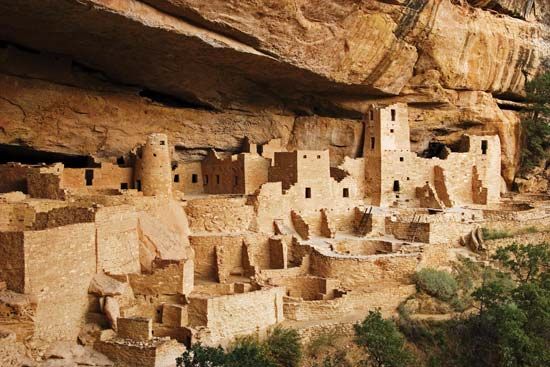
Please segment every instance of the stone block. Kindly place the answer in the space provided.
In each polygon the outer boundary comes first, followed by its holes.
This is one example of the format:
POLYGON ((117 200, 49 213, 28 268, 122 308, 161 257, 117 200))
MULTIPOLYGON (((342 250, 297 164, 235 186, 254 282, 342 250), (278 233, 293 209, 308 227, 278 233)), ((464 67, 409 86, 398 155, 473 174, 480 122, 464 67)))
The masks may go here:
POLYGON ((152 319, 148 318, 138 317, 119 317, 117 320, 117 326, 118 328, 117 333, 120 338, 129 339, 140 341, 146 341, 152 339, 152 319))
POLYGON ((164 304, 162 311, 162 323, 167 326, 176 327, 181 327, 187 325, 188 321, 187 312, 187 308, 185 305, 173 304, 164 304))

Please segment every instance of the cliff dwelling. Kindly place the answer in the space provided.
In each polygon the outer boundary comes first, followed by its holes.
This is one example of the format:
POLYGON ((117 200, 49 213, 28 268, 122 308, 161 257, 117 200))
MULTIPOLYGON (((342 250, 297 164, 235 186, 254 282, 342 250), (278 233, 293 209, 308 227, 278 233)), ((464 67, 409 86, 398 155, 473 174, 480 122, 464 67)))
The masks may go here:
MULTIPOLYGON (((345 335, 346 343, 330 345, 335 350, 353 342, 354 327, 376 309, 386 320, 397 316, 420 292, 414 277, 425 268, 452 273, 457 260, 472 259, 491 269, 491 256, 503 245, 550 241, 550 170, 547 157, 523 172, 529 138, 521 124, 529 110, 530 79, 550 69, 550 7, 543 0, 520 5, 513 1, 375 1, 350 4, 327 0, 290 4, 244 1, 45 1, 18 0, 16 4, 0 0, 0 303, 0 366, 65 366, 176 367, 176 359, 196 345, 230 349, 236 340, 266 340, 278 327, 297 331, 304 348, 321 335, 345 335), (490 239, 491 230, 510 235, 490 239)), ((448 320, 459 313, 437 309, 415 308, 414 320, 448 320)))

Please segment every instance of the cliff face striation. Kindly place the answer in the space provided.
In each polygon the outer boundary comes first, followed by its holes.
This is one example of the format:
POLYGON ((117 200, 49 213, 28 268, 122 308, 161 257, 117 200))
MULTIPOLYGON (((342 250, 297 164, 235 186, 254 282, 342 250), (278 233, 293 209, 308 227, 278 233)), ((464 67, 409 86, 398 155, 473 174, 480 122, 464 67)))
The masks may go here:
POLYGON ((1 0, 0 9, 0 144, 19 145, 41 150, 82 155, 111 156, 127 151, 155 130, 168 133, 181 159, 199 159, 210 148, 233 152, 239 150, 245 135, 258 144, 279 137, 292 147, 331 148, 338 160, 345 155, 357 156, 363 143, 353 135, 361 129, 361 117, 366 105, 375 101, 408 101, 414 149, 421 152, 431 139, 451 144, 465 131, 472 134, 498 133, 502 142, 504 179, 510 184, 517 169, 519 144, 519 108, 524 95, 525 82, 550 65, 550 7, 547 1, 485 0, 307 0, 214 0, 206 2, 198 0, 20 0, 16 2, 1 0))

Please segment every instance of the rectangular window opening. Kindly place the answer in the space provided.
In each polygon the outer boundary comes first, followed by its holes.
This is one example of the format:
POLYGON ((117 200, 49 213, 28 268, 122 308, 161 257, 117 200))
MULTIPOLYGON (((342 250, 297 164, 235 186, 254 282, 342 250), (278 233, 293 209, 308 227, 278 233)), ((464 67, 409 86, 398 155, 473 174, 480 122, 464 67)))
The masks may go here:
POLYGON ((390 129, 390 133, 394 133, 394 129, 390 129))
POLYGON ((486 140, 482 140, 481 142, 481 146, 482 154, 487 154, 488 145, 488 141, 486 140))
POLYGON ((404 157, 400 157, 399 159, 402 163, 404 161, 404 157))
POLYGON ((239 182, 239 178, 238 176, 234 176, 234 185, 237 186, 239 182))
POLYGON ((311 198, 311 188, 307 187, 305 189, 305 198, 311 198))
POLYGON ((160 145, 165 145, 165 141, 163 140, 161 140, 160 143, 160 145))
POLYGON ((347 188, 343 188, 343 197, 348 198, 349 196, 349 189, 347 188))
POLYGON ((400 190, 400 185, 398 180, 394 180, 393 185, 393 191, 395 192, 399 192, 400 190))
POLYGON ((175 174, 174 177, 174 182, 177 183, 179 182, 179 174, 175 174))
POLYGON ((307 155, 303 155, 303 158, 306 159, 307 157, 307 155))
POLYGON ((371 150, 374 150, 375 146, 375 138, 373 137, 371 137, 371 150))
POLYGON ((191 182, 193 183, 197 183, 198 181, 198 175, 196 174, 192 174, 191 178, 191 182))
POLYGON ((138 191, 142 191, 141 182, 141 180, 137 180, 136 183, 136 188, 138 191))
POLYGON ((128 190, 128 183, 121 183, 120 185, 120 189, 123 190, 128 190))
POLYGON ((370 120, 373 121, 374 119, 374 111, 372 110, 370 110, 370 120))
POLYGON ((396 119, 396 111, 395 109, 391 109, 391 121, 395 121, 396 119))
POLYGON ((220 184, 220 176, 218 175, 216 175, 216 184, 220 184))
POLYGON ((93 182, 94 175, 94 171, 91 169, 86 169, 85 172, 85 176, 86 186, 92 186, 93 182))

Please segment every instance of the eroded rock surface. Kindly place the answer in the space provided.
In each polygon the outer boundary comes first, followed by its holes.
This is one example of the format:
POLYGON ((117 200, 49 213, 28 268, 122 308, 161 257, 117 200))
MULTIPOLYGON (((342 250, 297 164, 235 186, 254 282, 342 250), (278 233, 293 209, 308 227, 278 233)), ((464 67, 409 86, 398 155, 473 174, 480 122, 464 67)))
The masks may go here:
POLYGON ((421 0, 369 1, 329 0, 305 1, 283 1, 115 0, 24 1, 0 1, 0 144, 12 144, 57 152, 111 156, 129 150, 153 131, 167 132, 181 159, 201 159, 209 148, 231 152, 240 151, 245 135, 258 144, 280 137, 283 143, 295 148, 331 148, 333 162, 339 162, 344 155, 357 156, 362 142, 350 136, 351 127, 356 134, 366 105, 373 102, 409 102, 413 149, 421 152, 431 139, 451 144, 464 132, 476 134, 497 132, 502 140, 504 180, 510 185, 517 169, 519 148, 518 103, 523 99, 525 82, 550 65, 550 10, 546 1, 421 0))

